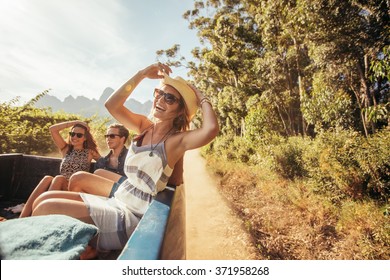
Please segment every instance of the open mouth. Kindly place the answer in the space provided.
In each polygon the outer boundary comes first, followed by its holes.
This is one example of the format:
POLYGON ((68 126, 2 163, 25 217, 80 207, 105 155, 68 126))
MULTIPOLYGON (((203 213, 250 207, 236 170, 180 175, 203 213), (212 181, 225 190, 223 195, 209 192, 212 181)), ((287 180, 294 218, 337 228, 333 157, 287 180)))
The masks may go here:
POLYGON ((155 108, 157 111, 161 111, 162 112, 167 111, 165 109, 157 105, 156 104, 155 108))

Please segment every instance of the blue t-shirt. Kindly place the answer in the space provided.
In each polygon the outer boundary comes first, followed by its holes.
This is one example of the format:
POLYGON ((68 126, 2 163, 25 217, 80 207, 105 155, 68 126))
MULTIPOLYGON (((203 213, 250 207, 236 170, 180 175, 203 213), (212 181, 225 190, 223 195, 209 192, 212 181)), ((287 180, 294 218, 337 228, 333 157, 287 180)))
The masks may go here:
POLYGON ((126 176, 124 172, 124 164, 125 160, 128 150, 126 147, 124 147, 121 152, 118 158, 118 167, 116 168, 109 166, 109 159, 112 153, 112 151, 110 151, 108 155, 104 157, 99 158, 95 164, 95 170, 98 169, 103 169, 119 174, 123 176, 126 176))

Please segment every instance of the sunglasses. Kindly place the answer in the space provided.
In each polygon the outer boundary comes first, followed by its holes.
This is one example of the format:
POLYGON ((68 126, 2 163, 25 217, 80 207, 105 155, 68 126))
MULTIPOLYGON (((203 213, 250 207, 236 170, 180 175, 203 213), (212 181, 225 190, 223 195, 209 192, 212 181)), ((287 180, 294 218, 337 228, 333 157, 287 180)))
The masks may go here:
POLYGON ((121 137, 123 137, 121 135, 117 134, 108 134, 103 136, 106 138, 114 139, 116 136, 121 137))
POLYGON ((70 137, 78 136, 76 137, 81 138, 85 135, 82 133, 69 132, 70 137))
POLYGON ((167 93, 165 92, 160 89, 155 89, 154 92, 154 98, 158 99, 162 97, 164 97, 164 101, 169 105, 171 105, 175 103, 180 101, 181 100, 174 95, 169 93, 167 93))

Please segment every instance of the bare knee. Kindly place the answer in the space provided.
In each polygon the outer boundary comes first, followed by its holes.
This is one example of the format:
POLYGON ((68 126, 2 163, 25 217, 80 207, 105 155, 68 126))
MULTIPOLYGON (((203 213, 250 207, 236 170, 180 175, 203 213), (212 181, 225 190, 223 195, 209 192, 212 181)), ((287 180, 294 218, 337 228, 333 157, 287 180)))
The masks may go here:
POLYGON ((94 174, 100 176, 104 176, 105 172, 105 170, 103 169, 98 169, 94 171, 94 174))
POLYGON ((69 181, 68 188, 69 191, 80 192, 83 190, 83 185, 85 185, 86 184, 88 180, 88 176, 91 175, 90 173, 82 171, 80 171, 75 173, 70 177, 69 181))
POLYGON ((33 201, 32 208, 33 211, 39 204, 48 199, 51 197, 51 193, 49 192, 45 192, 41 194, 33 201))
POLYGON ((41 180, 40 184, 44 184, 48 186, 49 187, 54 178, 53 176, 47 175, 41 180))
POLYGON ((35 189, 36 190, 42 193, 43 192, 47 191, 50 187, 52 182, 53 182, 54 177, 47 175, 40 181, 40 182, 35 189))
POLYGON ((67 190, 68 188, 68 181, 65 177, 61 175, 57 175, 53 180, 50 186, 49 190, 67 190))
POLYGON ((55 205, 49 198, 48 200, 44 200, 36 201, 36 203, 34 203, 35 207, 33 207, 32 214, 32 216, 36 216, 52 214, 52 210, 55 209, 55 205))

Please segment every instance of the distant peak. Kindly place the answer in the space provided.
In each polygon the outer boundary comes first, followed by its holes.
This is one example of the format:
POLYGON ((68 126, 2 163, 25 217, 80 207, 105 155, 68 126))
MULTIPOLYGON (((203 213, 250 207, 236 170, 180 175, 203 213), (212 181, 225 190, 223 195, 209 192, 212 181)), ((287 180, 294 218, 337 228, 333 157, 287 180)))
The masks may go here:
POLYGON ((109 87, 107 87, 103 92, 99 99, 99 102, 105 102, 108 98, 114 91, 115 90, 109 87))

